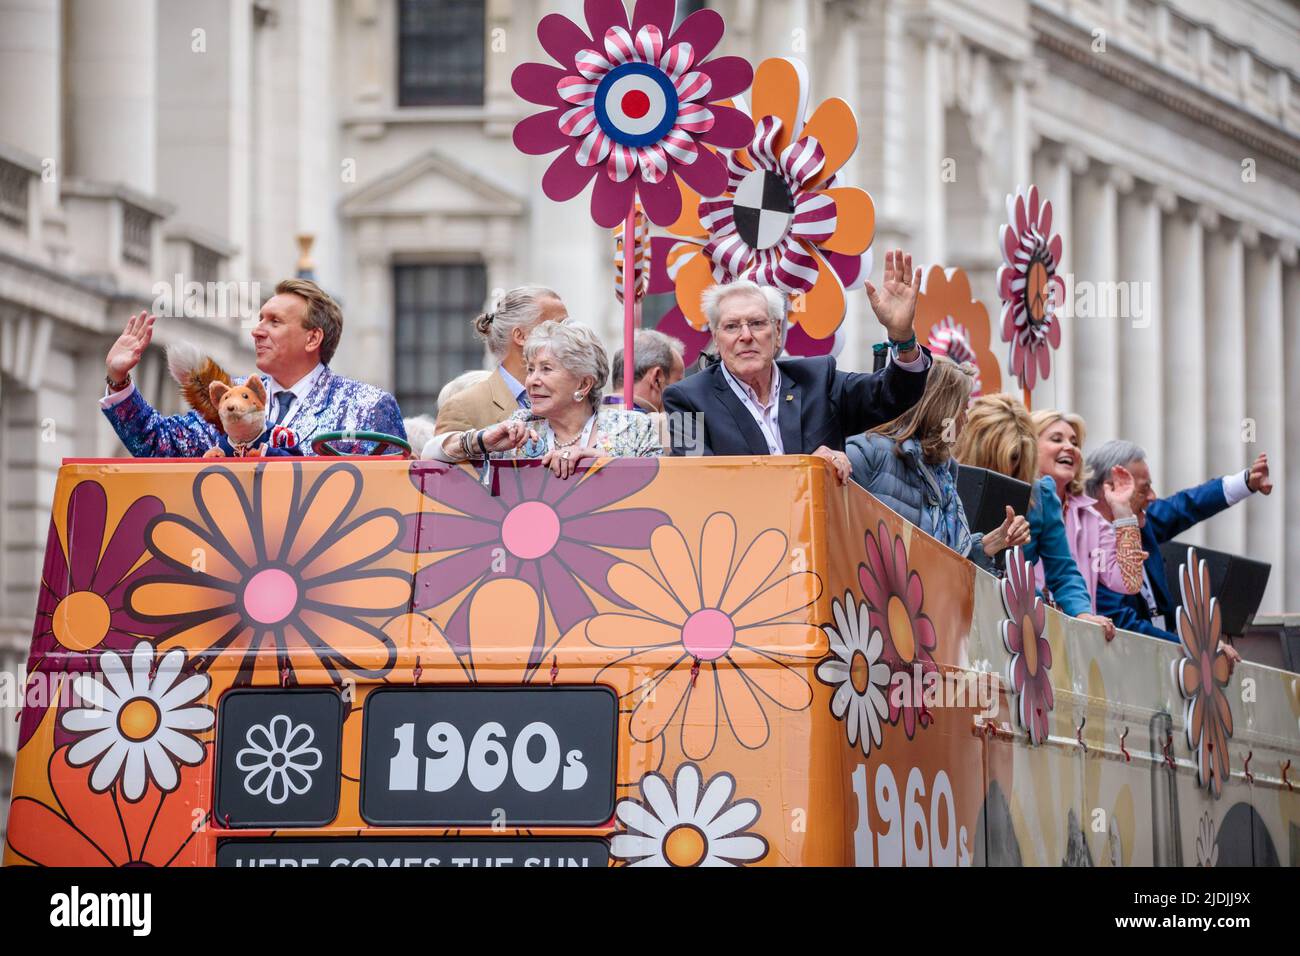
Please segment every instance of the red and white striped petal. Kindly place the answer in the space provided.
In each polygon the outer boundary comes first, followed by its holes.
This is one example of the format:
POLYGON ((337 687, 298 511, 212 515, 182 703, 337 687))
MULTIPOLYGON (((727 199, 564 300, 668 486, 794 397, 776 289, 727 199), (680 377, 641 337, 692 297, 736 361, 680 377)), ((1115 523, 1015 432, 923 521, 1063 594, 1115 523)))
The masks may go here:
POLYGON ((639 165, 642 177, 648 184, 658 184, 667 176, 669 169, 669 159, 662 145, 655 144, 650 146, 641 148, 637 151, 639 165))
POLYGON ((580 166, 587 167, 594 166, 604 161, 609 155, 613 146, 613 141, 598 127, 589 132, 575 155, 575 159, 580 166))
POLYGON ((699 204, 700 223, 712 238, 720 238, 731 234, 736 231, 734 216, 734 205, 731 199, 706 200, 699 204))
POLYGON ((760 285, 775 287, 776 283, 775 273, 778 256, 775 249, 766 249, 758 251, 753 263, 744 277, 760 285))
POLYGON ((605 33, 604 46, 606 57, 612 65, 616 67, 636 58, 636 50, 632 37, 626 28, 619 26, 613 26, 605 33))
POLYGON ((580 138, 585 137, 597 126, 596 112, 592 106, 580 106, 570 110, 562 116, 559 125, 561 131, 567 135, 580 138))
POLYGON ((669 48, 665 53, 659 64, 671 81, 675 82, 678 78, 689 72, 695 60, 693 47, 688 43, 679 43, 669 48))
POLYGON ((675 129, 697 135, 702 135, 712 129, 715 123, 715 118, 713 112, 707 108, 697 103, 683 103, 680 108, 675 129))
POLYGON ((575 65, 581 75, 590 80, 599 81, 614 68, 607 58, 598 51, 590 49, 585 49, 576 54, 575 65))
POLYGON ((815 245, 828 241, 834 234, 838 226, 836 202, 829 196, 820 192, 801 193, 795 203, 794 217, 791 228, 791 234, 815 245))
POLYGON ((780 165, 774 151, 774 143, 782 128, 782 121, 774 116, 768 116, 761 119, 756 128, 755 136, 750 147, 749 152, 756 162, 766 171, 779 174, 782 172, 780 165))
POLYGON ((590 106, 594 104, 598 84, 590 81, 586 77, 569 75, 563 78, 557 85, 557 93, 566 102, 576 106, 590 106))
POLYGON ((712 79, 703 73, 695 71, 686 74, 674 81, 674 85, 681 103, 695 102, 705 99, 712 88, 712 79))
POLYGON ((704 253, 714 264, 728 275, 738 277, 745 271, 755 251, 738 235, 731 235, 711 240, 704 246, 704 253))
POLYGON ((789 294, 794 294, 811 291, 816 283, 819 273, 819 268, 816 259, 810 255, 796 242, 788 238, 780 244, 781 254, 774 270, 774 284, 789 294))
POLYGON ((642 62, 652 65, 658 65, 663 53, 664 39, 661 29, 651 23, 642 27, 637 33, 635 41, 635 48, 636 58, 642 62))
POLYGON ((741 160, 741 151, 734 150, 727 153, 728 183, 728 192, 734 193, 747 176, 754 171, 741 160))
POLYGON ((637 170, 638 162, 636 150, 618 143, 613 143, 607 163, 607 171, 609 178, 615 182, 621 183, 627 180, 637 170))
POLYGON ((689 134, 683 132, 678 128, 674 128, 662 141, 662 145, 673 160, 684 165, 692 165, 699 156, 699 149, 694 140, 689 134))
POLYGON ((781 154, 781 167, 788 181, 794 184, 796 188, 801 188, 823 169, 826 161, 825 152, 816 138, 810 136, 801 139, 789 145, 781 154))

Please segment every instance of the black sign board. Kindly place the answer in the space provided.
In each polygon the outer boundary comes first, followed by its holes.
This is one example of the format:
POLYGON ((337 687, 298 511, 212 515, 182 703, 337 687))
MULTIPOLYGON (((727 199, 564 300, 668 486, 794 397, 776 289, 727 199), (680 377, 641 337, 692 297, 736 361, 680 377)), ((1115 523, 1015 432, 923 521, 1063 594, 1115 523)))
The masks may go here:
MULTIPOLYGON (((1182 603, 1180 572, 1187 560, 1188 548, 1195 547, 1199 557, 1206 561, 1212 596, 1218 599, 1221 610, 1221 630, 1224 635, 1241 636, 1261 604, 1272 565, 1251 558, 1192 545, 1178 541, 1162 543, 1161 549, 1166 571, 1166 581, 1174 607, 1182 603)), ((1175 618, 1168 619, 1168 631, 1176 630, 1175 618)))
POLYGON ((339 800, 343 702, 336 690, 288 690, 276 689, 236 690, 225 695, 220 703, 217 734, 216 817, 219 824, 230 828, 297 827, 324 826, 336 818, 339 800))
POLYGON ((217 867, 255 868, 274 867, 298 868, 325 867, 388 868, 556 867, 577 868, 603 868, 609 864, 608 845, 602 840, 593 838, 572 840, 488 838, 452 839, 433 838, 409 839, 347 839, 293 840, 274 839, 226 840, 218 842, 217 867))
POLYGON ((989 533, 1001 526, 1005 519, 1005 509, 1009 504, 1017 515, 1025 515, 1029 508, 1031 489, 1030 485, 1005 475, 984 469, 963 465, 958 470, 957 487, 971 532, 989 533))
POLYGON ((430 688, 377 689, 366 698, 363 719, 361 815, 371 825, 406 826, 597 826, 611 819, 614 807, 617 701, 612 691, 599 687, 430 688))

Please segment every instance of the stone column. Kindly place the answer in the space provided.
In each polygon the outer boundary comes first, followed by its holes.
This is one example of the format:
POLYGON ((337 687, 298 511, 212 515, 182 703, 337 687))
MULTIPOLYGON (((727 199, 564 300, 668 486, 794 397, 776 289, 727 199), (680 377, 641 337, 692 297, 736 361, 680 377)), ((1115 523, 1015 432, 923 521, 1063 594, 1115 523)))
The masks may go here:
POLYGON ((52 163, 54 176, 42 176, 42 205, 47 209, 57 208, 59 196, 57 176, 62 174, 61 94, 62 90, 60 0, 0 0, 0 21, 5 27, 0 33, 0 141, 34 155, 44 163, 52 163))
MULTIPOLYGON (((1281 344, 1284 363, 1282 402, 1285 416, 1284 423, 1285 445, 1293 453, 1288 456, 1290 466, 1300 467, 1300 270, 1297 266, 1297 251, 1294 245, 1285 245, 1281 251, 1284 264, 1283 313, 1284 340, 1281 344)), ((1300 527, 1300 479, 1283 475, 1276 482, 1275 498, 1281 492, 1287 531, 1285 538, 1286 551, 1285 610, 1290 611, 1300 610, 1300 535, 1296 529, 1300 527)))
MULTIPOLYGON (((1119 320, 1120 435, 1145 447, 1153 475, 1163 475, 1162 419, 1159 413, 1163 394, 1165 324, 1162 311, 1163 275, 1162 268, 1163 212, 1174 208, 1173 194, 1143 182, 1121 199, 1119 211, 1119 301, 1122 313, 1119 320)), ((1089 442, 1093 447, 1107 436, 1099 434, 1089 442)))
POLYGON ((1074 411, 1086 418, 1090 435, 1119 435, 1119 321, 1117 304, 1111 294, 1118 271, 1118 198, 1120 189, 1132 186, 1132 180, 1109 165, 1094 163, 1087 174, 1075 181, 1074 212, 1075 260, 1075 285, 1073 319, 1067 318, 1074 325, 1074 411))
POLYGON ((1291 410, 1282 401, 1285 388, 1282 263, 1278 243, 1266 238, 1246 254, 1245 311, 1247 341, 1244 350, 1247 364, 1245 417, 1248 423, 1253 423, 1254 443, 1245 445, 1245 458, 1251 462, 1261 451, 1268 454, 1276 491, 1268 498, 1257 496, 1240 506, 1246 525, 1247 555, 1272 565, 1267 591, 1259 611, 1274 614, 1289 610, 1284 605, 1285 583, 1292 572, 1286 561, 1286 516, 1285 493, 1278 494, 1290 477, 1288 448, 1285 438, 1285 415, 1291 410))
POLYGON ((69 118, 68 173, 98 182, 123 184, 147 194, 153 194, 156 180, 157 4, 154 0, 67 0, 67 66, 69 118))
MULTIPOLYGON (((1035 182, 1039 187, 1041 196, 1051 203, 1053 208, 1053 230, 1063 238, 1063 257, 1057 271, 1066 279, 1067 298, 1073 296, 1074 285, 1071 275, 1075 259, 1073 185, 1075 177, 1087 170, 1087 158, 1079 149, 1064 144, 1048 142, 1038 152, 1035 163, 1035 182)), ((1076 319, 1072 317, 1072 304, 1062 303, 1061 346, 1053 357, 1051 375, 1047 383, 1040 384, 1035 388, 1033 398, 1035 407, 1069 409, 1075 408, 1074 368, 1076 319)), ((1001 342, 1000 302, 990 302, 994 342, 1001 342)), ((1009 346, 1004 342, 999 346, 1004 369, 1009 368, 1009 346)), ((1016 391, 1013 381, 1005 385, 1008 391, 1016 391)))
MULTIPOLYGON (((1162 351, 1163 381, 1160 420, 1162 424, 1162 468, 1154 477, 1158 493, 1189 487, 1206 480, 1205 440, 1206 428, 1205 386, 1207 365, 1205 321, 1204 226, 1214 215, 1198 204, 1180 200, 1172 214, 1164 219, 1162 269, 1164 302, 1162 351)), ((1199 526, 1186 533, 1185 538, 1200 545, 1204 540, 1204 532, 1199 526)))
MULTIPOLYGON (((1243 232, 1239 223, 1223 219, 1218 229, 1209 235, 1206 245, 1206 273, 1207 351, 1209 358, 1205 376, 1207 419, 1205 435, 1208 471, 1199 481, 1245 467, 1249 449, 1243 445, 1243 423, 1246 416, 1245 404, 1247 357, 1244 299, 1244 255, 1243 232)), ((1207 540, 1210 547, 1234 553, 1244 553, 1246 545, 1244 509, 1233 508, 1207 523, 1207 540)))

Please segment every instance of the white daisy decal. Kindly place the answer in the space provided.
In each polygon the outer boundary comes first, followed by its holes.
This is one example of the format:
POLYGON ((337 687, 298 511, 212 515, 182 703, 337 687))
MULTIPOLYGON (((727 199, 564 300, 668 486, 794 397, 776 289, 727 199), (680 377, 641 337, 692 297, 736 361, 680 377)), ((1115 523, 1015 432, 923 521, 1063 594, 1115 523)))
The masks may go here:
POLYGON ((679 867, 736 866, 757 862, 767 855, 768 845, 764 838, 748 830, 761 814, 759 804, 751 799, 732 802, 736 780, 725 771, 710 779, 701 796, 701 775, 698 766, 688 763, 679 767, 672 785, 661 775, 652 771, 640 780, 642 800, 622 799, 616 808, 616 816, 625 829, 611 839, 611 855, 633 866, 679 867))
POLYGON ((323 758, 321 751, 312 746, 316 731, 307 723, 294 725, 288 717, 282 714, 273 718, 269 725, 253 725, 246 734, 247 746, 236 754, 236 767, 245 774, 243 787, 250 796, 264 795, 269 802, 278 806, 284 804, 291 794, 301 796, 310 790, 313 780, 312 772, 321 766, 323 758))
POLYGON ((816 675, 821 682, 836 688, 830 706, 834 718, 845 721, 849 746, 860 746, 864 756, 868 756, 872 745, 881 747, 884 723, 888 720, 887 690, 891 675, 889 665, 881 660, 883 641, 881 631, 870 629, 868 608, 866 603, 859 605, 847 591, 843 603, 838 600, 831 602, 835 625, 823 625, 832 654, 817 666, 816 675))
POLYGON ((67 710, 61 721, 64 730, 83 736, 70 748, 67 761, 75 767, 95 763, 89 785, 97 792, 105 792, 118 782, 124 798, 135 803, 142 797, 149 779, 163 792, 175 791, 179 783, 178 765, 196 766, 204 760, 205 750, 196 735, 214 726, 214 712, 209 706, 194 703, 207 695, 211 679, 200 674, 179 679, 187 655, 178 648, 161 657, 155 672, 150 672, 155 659, 151 644, 143 641, 136 644, 128 662, 115 652, 107 651, 99 657, 103 680, 90 675, 79 675, 72 685, 83 706, 67 710))

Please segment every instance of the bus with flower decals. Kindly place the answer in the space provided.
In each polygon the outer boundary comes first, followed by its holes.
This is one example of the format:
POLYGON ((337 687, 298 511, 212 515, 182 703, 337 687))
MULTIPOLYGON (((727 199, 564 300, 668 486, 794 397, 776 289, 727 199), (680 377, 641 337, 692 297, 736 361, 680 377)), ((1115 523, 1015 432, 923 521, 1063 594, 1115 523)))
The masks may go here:
POLYGON ((1002 578, 984 574, 852 486, 840 488, 820 458, 607 460, 564 482, 526 462, 476 469, 392 458, 205 461, 67 461, 60 471, 33 633, 5 853, 9 866, 512 866, 1252 864, 1296 862, 1300 804, 1287 774, 1299 751, 1300 683, 1295 675, 1244 662, 1230 674, 1217 648, 1218 614, 1203 561, 1190 553, 1182 571, 1181 645, 1122 633, 1108 646, 1098 630, 1047 609, 1015 555, 1002 578))

